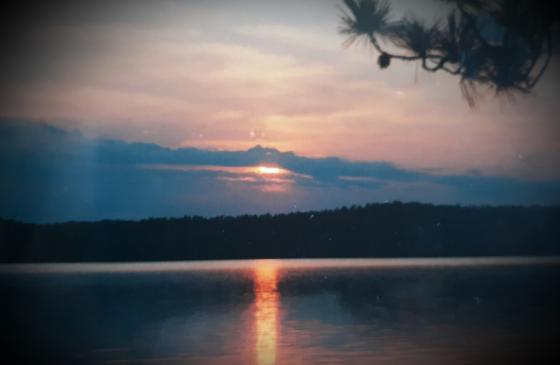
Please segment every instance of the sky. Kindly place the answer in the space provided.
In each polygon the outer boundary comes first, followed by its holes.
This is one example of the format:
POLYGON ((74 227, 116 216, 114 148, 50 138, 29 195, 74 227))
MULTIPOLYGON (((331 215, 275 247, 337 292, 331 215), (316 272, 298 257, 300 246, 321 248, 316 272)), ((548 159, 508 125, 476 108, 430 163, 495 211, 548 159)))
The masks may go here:
MULTIPOLYGON (((323 208, 396 199, 465 204, 554 204, 559 202, 558 185, 560 181, 559 64, 556 56, 533 94, 512 101, 487 95, 472 109, 462 97, 457 79, 446 74, 424 74, 416 64, 393 63, 387 70, 377 68, 375 52, 361 43, 345 49, 340 29, 340 0, 231 1, 221 0, 103 1, 95 2, 61 1, 30 7, 24 2, 4 12, 0 66, 0 120, 3 141, 14 139, 4 147, 1 216, 38 221, 119 218, 192 214, 213 215, 323 208), (144 187, 156 175, 163 179, 158 187, 136 193, 151 194, 143 209, 134 209, 128 200, 118 207, 90 208, 75 206, 82 198, 102 206, 116 190, 101 187, 107 165, 135 171, 133 184, 144 187), (146 154, 129 163, 108 158, 92 165, 85 152, 98 147, 102 153, 108 140, 134 156, 146 154), (38 206, 48 205, 60 185, 74 192, 56 204, 62 206, 39 214, 38 206), (224 164, 215 154, 236 155, 261 153, 261 157, 224 164), (13 197, 33 191, 37 201, 17 211, 13 197), (403 176, 376 175, 375 165, 416 176, 413 184, 403 176), (137 146, 161 149, 176 157, 159 160, 137 146), (52 149, 51 144, 63 146, 50 156, 60 162, 55 166, 38 152, 52 149), (328 178, 307 171, 316 164, 328 166, 328 178), (269 174, 250 169, 260 164, 281 170, 269 174), (290 155, 300 162, 283 160, 279 163, 274 155, 290 155), (85 185, 96 191, 95 199, 85 193, 85 185), (181 153, 196 150, 202 160, 181 153), (223 165, 241 168, 236 172, 224 171, 223 165), (21 183, 22 178, 34 181, 33 188, 21 183), (44 170, 51 178, 37 179, 44 170), (73 150, 71 160, 62 151, 73 150)), ((394 19, 413 13, 429 20, 447 11, 432 0, 396 1, 392 1, 394 19)))

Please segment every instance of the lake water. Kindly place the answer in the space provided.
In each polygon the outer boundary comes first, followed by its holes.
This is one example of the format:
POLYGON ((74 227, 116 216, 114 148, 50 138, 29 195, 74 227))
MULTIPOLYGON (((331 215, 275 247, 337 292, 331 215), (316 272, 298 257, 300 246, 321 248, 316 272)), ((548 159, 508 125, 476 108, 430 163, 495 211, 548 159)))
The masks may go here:
POLYGON ((2 355, 13 363, 46 364, 236 364, 258 365, 287 364, 520 364, 539 363, 558 353, 556 337, 560 326, 560 259, 496 259, 483 259, 304 260, 277 260, 112 264, 0 265, 0 286, 2 318, 2 355))

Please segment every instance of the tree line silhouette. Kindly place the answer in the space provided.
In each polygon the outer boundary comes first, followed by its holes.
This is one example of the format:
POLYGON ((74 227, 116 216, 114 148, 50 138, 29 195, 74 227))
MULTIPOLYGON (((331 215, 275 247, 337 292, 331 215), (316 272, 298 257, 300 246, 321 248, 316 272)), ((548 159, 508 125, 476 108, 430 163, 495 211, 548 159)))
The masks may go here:
POLYGON ((32 224, 0 219, 0 262, 62 262, 117 261, 197 260, 214 259, 394 257, 436 257, 512 255, 560 255, 560 207, 481 207, 435 206, 427 204, 394 202, 389 204, 374 204, 331 210, 272 215, 252 215, 206 218, 196 216, 172 219, 162 218, 133 221, 72 222, 51 224, 32 224))

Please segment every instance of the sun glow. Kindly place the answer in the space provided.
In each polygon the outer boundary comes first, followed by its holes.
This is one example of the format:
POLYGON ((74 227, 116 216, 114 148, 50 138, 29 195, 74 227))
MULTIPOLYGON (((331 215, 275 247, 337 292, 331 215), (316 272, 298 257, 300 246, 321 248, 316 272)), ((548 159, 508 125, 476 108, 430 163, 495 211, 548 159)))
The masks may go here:
POLYGON ((278 167, 268 166, 257 166, 255 171, 259 174, 268 175, 278 175, 283 174, 287 171, 283 169, 278 167))

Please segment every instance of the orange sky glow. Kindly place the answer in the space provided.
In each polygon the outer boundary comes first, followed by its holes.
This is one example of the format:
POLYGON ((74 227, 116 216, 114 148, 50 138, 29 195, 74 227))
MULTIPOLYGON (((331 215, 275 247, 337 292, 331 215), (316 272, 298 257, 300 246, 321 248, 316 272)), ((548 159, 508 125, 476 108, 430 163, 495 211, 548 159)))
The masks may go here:
MULTIPOLYGON (((44 47, 48 61, 40 59, 34 67, 41 71, 25 78, 9 80, 0 105, 0 116, 39 120, 89 135, 155 143, 171 147, 192 147, 222 150, 245 150, 257 144, 307 156, 334 156, 363 161, 388 161, 404 167, 432 171, 454 172, 477 171, 487 174, 541 179, 560 178, 560 128, 556 116, 560 114, 558 77, 560 73, 555 61, 533 96, 519 97, 515 103, 488 97, 472 110, 462 98, 456 79, 446 75, 425 75, 413 64, 396 64, 385 71, 377 68, 373 50, 358 46, 346 49, 342 46, 344 39, 338 32, 338 1, 284 2, 254 2, 246 0, 234 6, 229 2, 218 1, 210 5, 192 1, 162 3, 154 14, 154 4, 124 2, 130 14, 123 11, 103 14, 101 22, 87 19, 82 24, 61 20, 39 26, 29 37, 39 47, 44 47), (62 52, 65 58, 56 57, 55 50, 62 52)), ((394 1, 395 14, 424 10, 417 2, 394 1)), ((257 170, 263 174, 284 175, 270 167, 257 170)))

